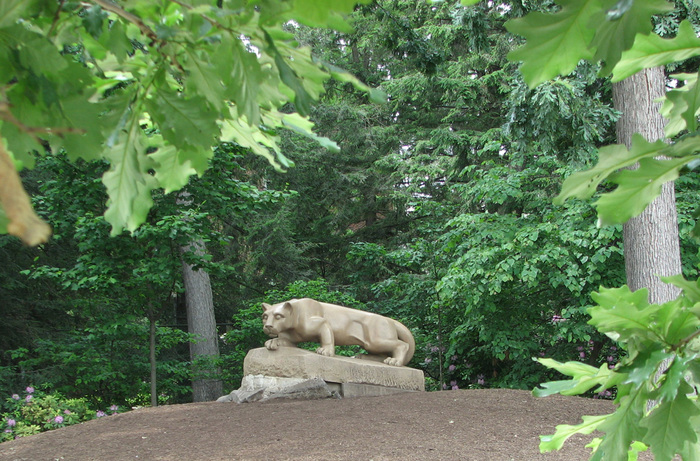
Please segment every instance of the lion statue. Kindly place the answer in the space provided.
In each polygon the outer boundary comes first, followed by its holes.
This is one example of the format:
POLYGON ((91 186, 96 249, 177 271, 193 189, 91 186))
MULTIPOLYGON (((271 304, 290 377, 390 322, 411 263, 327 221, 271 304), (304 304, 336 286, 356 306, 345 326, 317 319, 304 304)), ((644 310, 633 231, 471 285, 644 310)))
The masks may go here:
POLYGON ((263 331, 272 338, 264 343, 267 350, 276 350, 280 347, 294 347, 301 342, 319 342, 317 353, 326 356, 335 356, 335 345, 358 345, 364 348, 369 354, 386 356, 384 363, 395 366, 405 366, 411 359, 415 351, 415 340, 407 327, 395 320, 377 314, 305 298, 292 300, 272 305, 263 303, 263 331))

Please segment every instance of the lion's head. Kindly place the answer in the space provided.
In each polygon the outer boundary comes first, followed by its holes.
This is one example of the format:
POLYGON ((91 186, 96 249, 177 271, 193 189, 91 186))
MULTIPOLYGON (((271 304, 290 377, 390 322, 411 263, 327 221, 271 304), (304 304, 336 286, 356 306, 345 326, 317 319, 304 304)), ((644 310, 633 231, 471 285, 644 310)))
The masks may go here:
POLYGON ((292 305, 288 302, 275 305, 262 304, 263 308, 262 320, 263 322, 263 330, 269 337, 277 337, 282 332, 293 327, 292 313, 293 309, 292 305))

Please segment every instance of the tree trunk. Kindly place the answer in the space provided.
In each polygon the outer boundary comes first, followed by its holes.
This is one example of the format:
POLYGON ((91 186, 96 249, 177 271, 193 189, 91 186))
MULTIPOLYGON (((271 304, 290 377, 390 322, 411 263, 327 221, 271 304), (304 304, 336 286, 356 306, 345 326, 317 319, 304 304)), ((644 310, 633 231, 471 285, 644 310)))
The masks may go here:
MULTIPOLYGON (((623 227, 624 254, 628 287, 634 291, 644 287, 649 288, 649 301, 653 303, 662 303, 674 299, 680 294, 680 290, 674 286, 661 282, 658 276, 669 276, 681 273, 681 262, 674 185, 672 181, 663 185, 661 195, 640 215, 628 221, 623 227)), ((665 77, 663 68, 659 67, 642 71, 618 83, 613 84, 613 96, 615 108, 623 113, 617 124, 617 139, 629 147, 633 133, 640 133, 650 142, 664 138, 664 120, 659 111, 660 104, 654 101, 665 95, 665 77)))
POLYGON ((150 339, 149 344, 150 379, 151 406, 154 407, 158 405, 157 390, 157 384, 156 339, 156 320, 152 309, 149 309, 149 335, 150 339))
MULTIPOLYGON (((199 402, 215 400, 223 394, 223 382, 218 378, 220 371, 213 362, 219 357, 219 347, 210 278, 208 273, 201 268, 196 270, 185 261, 184 254, 191 252, 198 256, 204 256, 206 251, 203 239, 195 239, 187 245, 181 248, 184 287, 188 329, 189 333, 195 336, 194 340, 190 340, 190 355, 193 366, 193 402, 199 402)), ((189 206, 192 202, 191 194, 186 191, 181 191, 177 198, 177 204, 183 206, 189 206)))
MULTIPOLYGON (((190 343, 190 354, 192 362, 195 366, 193 382, 193 401, 198 402, 214 400, 223 395, 222 380, 213 377, 219 374, 217 367, 208 361, 217 359, 219 355, 219 349, 210 278, 207 272, 201 269, 196 270, 183 259, 182 263, 187 315, 188 331, 196 336, 190 343)), ((197 240, 182 248, 182 253, 191 251, 198 255, 204 255, 204 244, 202 240, 197 240)))
MULTIPOLYGON (((674 182, 667 182, 662 187, 661 195, 646 208, 642 214, 629 220, 623 227, 623 241, 627 284, 632 291, 645 287, 649 289, 649 303, 665 303, 680 296, 680 289, 672 285, 663 283, 658 276, 668 276, 682 273, 681 264, 674 182)), ((641 133, 647 140, 652 142, 664 138, 664 120, 659 111, 660 103, 654 102, 665 94, 665 75, 662 66, 642 71, 618 83, 613 84, 613 96, 615 108, 623 113, 618 122, 616 132, 619 141, 630 147, 632 134, 641 133)), ((671 359, 667 359, 656 373, 657 381, 663 372, 671 363, 671 359)), ((646 403, 649 411, 658 403, 651 400, 646 403)))

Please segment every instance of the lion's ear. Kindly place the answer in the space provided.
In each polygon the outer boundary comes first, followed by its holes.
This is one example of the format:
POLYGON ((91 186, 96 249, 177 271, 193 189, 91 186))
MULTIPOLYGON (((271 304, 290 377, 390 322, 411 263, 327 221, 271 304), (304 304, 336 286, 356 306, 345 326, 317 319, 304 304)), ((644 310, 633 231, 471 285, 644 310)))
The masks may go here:
POLYGON ((287 313, 291 313, 293 310, 293 305, 289 302, 285 302, 283 306, 282 307, 283 310, 289 312, 287 313))
POLYGON ((272 306, 268 304, 263 302, 262 305, 263 309, 263 313, 264 312, 270 309, 272 306))

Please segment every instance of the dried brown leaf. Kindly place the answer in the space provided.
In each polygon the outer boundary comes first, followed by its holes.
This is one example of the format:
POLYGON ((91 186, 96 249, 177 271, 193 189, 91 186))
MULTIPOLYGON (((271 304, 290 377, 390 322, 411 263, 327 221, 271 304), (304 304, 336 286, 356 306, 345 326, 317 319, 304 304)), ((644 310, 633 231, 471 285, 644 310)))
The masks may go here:
POLYGON ((38 217, 32 207, 29 197, 22 184, 14 164, 2 142, 0 142, 0 203, 9 221, 7 228, 9 234, 19 237, 26 245, 35 246, 46 242, 52 233, 49 225, 38 217))

